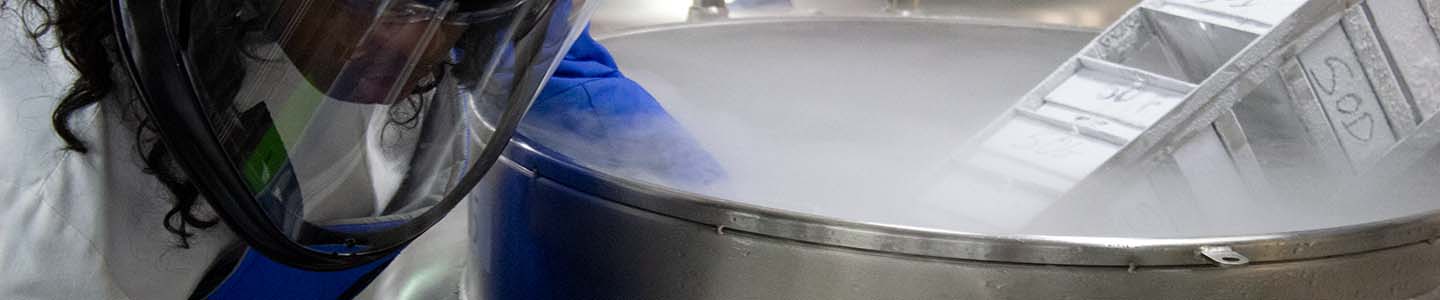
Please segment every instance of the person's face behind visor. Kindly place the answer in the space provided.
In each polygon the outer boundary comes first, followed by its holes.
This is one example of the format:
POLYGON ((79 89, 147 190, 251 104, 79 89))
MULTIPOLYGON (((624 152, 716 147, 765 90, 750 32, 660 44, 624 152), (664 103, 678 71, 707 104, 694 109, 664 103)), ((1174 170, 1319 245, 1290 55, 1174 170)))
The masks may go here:
POLYGON ((294 265, 329 270, 366 263, 400 247, 437 222, 472 190, 496 161, 567 44, 580 33, 594 2, 563 0, 187 0, 133 1, 114 6, 126 68, 133 77, 139 97, 166 147, 176 147, 174 158, 228 225, 260 251, 294 265))
POLYGON ((415 92, 421 81, 435 80, 434 74, 448 56, 449 49, 461 35, 466 25, 443 21, 452 9, 441 1, 319 0, 284 0, 270 28, 285 28, 286 32, 277 32, 281 48, 310 84, 334 100, 370 104, 392 104, 415 92))

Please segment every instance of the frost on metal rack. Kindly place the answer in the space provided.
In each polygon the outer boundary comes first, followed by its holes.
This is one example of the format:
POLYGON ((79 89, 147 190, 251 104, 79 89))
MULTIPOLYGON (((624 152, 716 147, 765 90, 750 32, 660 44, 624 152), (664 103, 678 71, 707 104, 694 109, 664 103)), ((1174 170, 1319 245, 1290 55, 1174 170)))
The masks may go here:
POLYGON ((1249 162, 1233 162, 1228 152, 1239 150, 1226 142, 1225 131, 1239 132, 1236 126, 1216 126, 1215 121, 1236 119, 1230 108, 1274 75, 1296 45, 1310 43, 1302 38, 1316 39, 1313 26, 1335 18, 1357 1, 1289 0, 1252 1, 1234 0, 1151 0, 1135 8, 1019 101, 1013 108, 976 137, 957 161, 981 173, 1055 196, 1078 197, 1106 194, 1106 184, 1145 176, 1157 168, 1207 173, 1203 176, 1183 176, 1196 191, 1210 191, 1199 186, 1214 186, 1223 190, 1246 185, 1236 178, 1255 176, 1260 166, 1254 157, 1235 156, 1249 162), (1214 161, 1229 166, 1216 169, 1214 161), (1235 176, 1213 176, 1229 172, 1235 176))
MULTIPOLYGON (((1435 14, 1420 0, 1364 1, 1350 7, 1340 15, 1327 18, 1310 29, 1281 54, 1280 74, 1272 75, 1213 123, 1226 149, 1208 155, 1228 158, 1238 177, 1247 179, 1250 198, 1296 201, 1317 201, 1370 187, 1382 186, 1394 176, 1403 174, 1439 142, 1440 123, 1430 122, 1439 106, 1436 98, 1440 57, 1440 43, 1430 21, 1435 14)), ((1205 180, 1194 176, 1186 176, 1191 184, 1205 180)))
MULTIPOLYGON (((1369 1, 1364 4, 1365 14, 1355 13, 1353 19, 1365 20, 1370 23, 1352 22, 1369 26, 1376 33, 1357 49, 1363 59, 1378 53, 1389 58, 1389 65, 1382 65, 1377 68, 1366 67, 1366 72, 1387 71, 1394 73, 1381 73, 1371 78, 1395 83, 1399 86, 1398 97, 1381 93, 1381 103, 1398 139, 1393 144, 1380 150, 1382 154, 1374 163, 1355 167, 1360 176, 1383 182, 1401 173, 1393 171, 1407 169, 1440 143, 1440 99, 1440 0, 1387 0, 1383 1, 1369 1), (1384 67, 1394 66, 1393 71, 1384 67)), ((1387 92, 1391 85, 1380 83, 1376 89, 1387 92)))

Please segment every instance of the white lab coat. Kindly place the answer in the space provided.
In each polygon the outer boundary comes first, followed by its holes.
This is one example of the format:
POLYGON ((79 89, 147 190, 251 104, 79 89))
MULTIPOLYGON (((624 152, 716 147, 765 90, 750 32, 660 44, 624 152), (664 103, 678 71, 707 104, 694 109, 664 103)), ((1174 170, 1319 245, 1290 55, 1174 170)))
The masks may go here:
MULTIPOLYGON (((51 112, 75 75, 56 48, 41 55, 27 38, 14 14, 0 13, 0 105, 0 199, 0 299, 182 299, 190 295, 210 264, 225 247, 239 241, 223 224, 196 233, 189 249, 177 248, 178 238, 161 227, 164 215, 172 206, 166 189, 153 177, 142 172, 144 167, 134 146, 133 118, 122 116, 124 104, 109 100, 71 115, 72 128, 91 150, 85 154, 61 150, 64 145, 50 126, 51 112)), ((435 231, 447 238, 421 237, 421 242, 443 243, 441 247, 412 245, 416 249, 441 249, 451 254, 436 256, 433 250, 426 259, 403 253, 362 297, 389 298, 430 290, 430 295, 455 295, 467 248, 463 221, 445 221, 439 226, 462 227, 435 231), (407 274, 422 271, 429 274, 426 280, 409 281, 407 274)))
POLYGON ((177 249, 177 238, 162 228, 162 218, 172 206, 165 189, 152 176, 142 174, 143 166, 133 144, 133 126, 123 124, 118 104, 111 101, 72 114, 73 127, 90 148, 89 154, 62 151, 63 143, 50 127, 50 117, 59 97, 76 75, 55 49, 41 57, 25 36, 14 14, 6 13, 0 19, 0 101, 5 107, 0 109, 0 156, 0 299, 181 299, 187 297, 216 255, 236 238, 222 225, 198 233, 191 241, 191 249, 177 249))

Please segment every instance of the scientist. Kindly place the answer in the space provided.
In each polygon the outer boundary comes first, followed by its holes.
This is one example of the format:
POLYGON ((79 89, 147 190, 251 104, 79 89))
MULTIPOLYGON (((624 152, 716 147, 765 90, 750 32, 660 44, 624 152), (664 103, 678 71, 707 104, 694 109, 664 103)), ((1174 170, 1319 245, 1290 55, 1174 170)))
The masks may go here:
POLYGON ((11 108, 0 113, 0 173, 0 299, 344 298, 355 295, 407 244, 462 200, 494 161, 515 127, 541 141, 568 142, 584 139, 616 148, 681 147, 687 155, 610 160, 603 163, 652 170, 692 184, 703 184, 724 176, 711 160, 644 90, 622 76, 604 50, 581 31, 594 1, 546 0, 205 0, 193 1, 1 0, 0 96, 11 108), (516 125, 533 99, 535 104, 525 125, 516 125))

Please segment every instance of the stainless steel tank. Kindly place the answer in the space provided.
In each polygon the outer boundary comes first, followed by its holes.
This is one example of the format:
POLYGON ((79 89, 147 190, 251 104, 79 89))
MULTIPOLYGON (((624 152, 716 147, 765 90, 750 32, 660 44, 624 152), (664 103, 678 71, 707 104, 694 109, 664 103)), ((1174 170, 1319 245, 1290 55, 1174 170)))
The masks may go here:
POLYGON ((1433 243, 1440 238, 1440 151, 1434 151, 1392 188, 1361 199, 1310 203, 1229 201, 1220 206, 1175 199, 1127 198, 1064 212, 1046 212, 1044 220, 1020 220, 1013 212, 1044 209, 1000 195, 968 195, 963 189, 935 198, 936 180, 936 164, 1096 35, 1090 25, 1007 15, 1001 21, 936 16, 917 1, 877 1, 880 11, 856 17, 794 12, 804 1, 786 1, 792 9, 753 19, 732 19, 747 12, 728 6, 729 19, 623 30, 596 26, 624 72, 648 89, 725 170, 728 179, 706 184, 687 183, 614 164, 606 157, 661 155, 665 145, 626 151, 573 143, 533 131, 512 143, 494 183, 478 190, 496 201, 471 203, 471 231, 475 252, 464 290, 471 298, 522 299, 1440 299, 1440 247, 1433 243), (884 17, 929 11, 927 18, 884 17))

